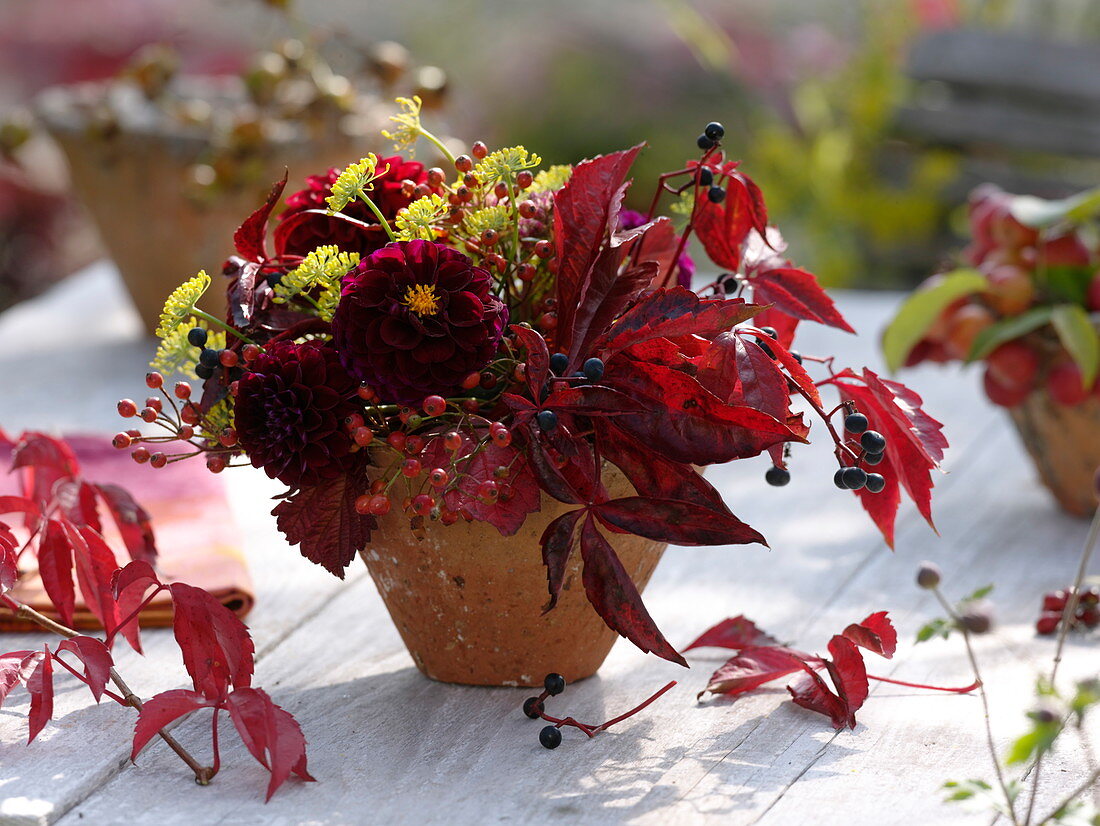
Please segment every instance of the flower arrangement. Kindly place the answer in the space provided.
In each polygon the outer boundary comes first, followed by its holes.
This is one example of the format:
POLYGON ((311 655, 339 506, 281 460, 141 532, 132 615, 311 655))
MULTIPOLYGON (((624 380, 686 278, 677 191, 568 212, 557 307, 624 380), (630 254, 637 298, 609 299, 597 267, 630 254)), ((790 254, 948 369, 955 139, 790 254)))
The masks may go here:
POLYGON ((1067 511, 1091 514, 1095 506, 1091 475, 1100 462, 1094 439, 1078 439, 1096 427, 1100 395, 1100 339, 1096 314, 1100 312, 1099 251, 1093 234, 1100 195, 1096 190, 1058 201, 1009 194, 992 185, 983 185, 972 192, 968 208, 972 243, 963 251, 961 265, 931 277, 904 303, 885 332, 883 342, 887 363, 893 369, 925 362, 984 362, 983 390, 991 402, 1010 410, 1046 481, 1067 511), (1078 470, 1068 479, 1060 467, 1066 458, 1078 470), (1074 444, 1059 445, 1059 434, 1074 444))
POLYGON ((119 412, 161 428, 160 436, 128 429, 114 443, 155 468, 202 454, 212 472, 250 463, 289 487, 273 510, 280 529, 304 556, 340 577, 385 515, 400 511, 415 536, 463 521, 488 523, 509 537, 547 500, 577 507, 552 520, 540 539, 552 608, 576 546, 584 563, 584 593, 607 625, 642 649, 684 663, 657 628, 608 538, 621 533, 685 545, 764 543, 762 535, 738 519, 698 467, 768 454, 767 482, 787 485, 790 445, 808 442, 806 411, 821 418, 838 460, 835 486, 855 492, 890 544, 902 489, 930 521, 931 474, 948 443, 914 392, 867 369, 857 372, 791 349, 797 324, 807 320, 854 332, 811 274, 788 262, 757 185, 721 151, 722 125, 712 122, 698 138, 700 157, 660 177, 647 214, 623 210, 629 170, 641 145, 568 166, 543 167, 540 157, 519 145, 491 151, 480 141, 458 158, 421 123, 419 99, 403 99, 390 137, 409 157, 368 157, 312 179, 272 221, 286 179, 234 234, 236 253, 225 265, 229 311, 224 322, 195 307, 212 280, 203 272, 180 286, 167 301, 158 331, 161 341, 148 381, 164 398, 119 402, 119 412), (722 275, 695 292, 687 242, 693 232, 722 275), (427 168, 411 158, 418 139, 434 144, 448 166, 427 168), (629 480, 635 495, 611 497, 604 482, 611 465, 629 480), (169 392, 161 374, 179 371, 201 383, 180 382, 169 392), (820 391, 831 386, 840 403, 828 410, 820 391), (678 222, 657 212, 665 195, 678 222), (805 366, 825 372, 816 381, 805 366))

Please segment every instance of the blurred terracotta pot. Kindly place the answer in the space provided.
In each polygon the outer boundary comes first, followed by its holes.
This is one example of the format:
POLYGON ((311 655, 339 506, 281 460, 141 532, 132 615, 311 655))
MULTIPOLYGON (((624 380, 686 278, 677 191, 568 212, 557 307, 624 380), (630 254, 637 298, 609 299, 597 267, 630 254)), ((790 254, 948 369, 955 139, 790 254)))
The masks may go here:
MULTIPOLYGON (((421 541, 409 529, 407 518, 395 511, 382 517, 370 545, 361 553, 384 601, 418 669, 431 679, 460 684, 502 686, 540 686, 546 673, 559 672, 570 682, 595 674, 617 638, 589 605, 582 585, 579 549, 572 554, 559 602, 553 610, 543 615, 548 596, 539 540, 549 521, 577 506, 563 504, 543 495, 540 512, 529 515, 517 535, 505 537, 485 522, 460 523, 450 526, 429 522, 421 541)), ((646 586, 667 545, 628 534, 605 534, 640 591, 646 586)), ((612 497, 633 495, 633 488, 616 468, 606 467, 603 480, 612 497)))
POLYGON ((1066 406, 1055 403, 1045 391, 1041 389, 1032 393, 1021 405, 1008 409, 1020 436, 1038 471, 1042 481, 1064 510, 1076 516, 1091 516, 1098 506, 1094 479, 1100 464, 1100 399, 1092 396, 1080 405, 1066 406))
MULTIPOLYGON (((96 103, 121 90, 99 83, 49 89, 38 99, 38 115, 67 158, 73 190, 87 210, 122 277, 147 330, 154 331, 166 297, 180 283, 204 268, 216 281, 201 306, 216 315, 224 314, 224 296, 216 277, 232 248, 232 232, 264 199, 270 187, 289 168, 290 192, 303 177, 345 164, 353 152, 368 149, 334 128, 323 130, 288 130, 267 136, 245 156, 235 161, 247 183, 220 189, 200 198, 201 186, 195 179, 195 166, 209 160, 212 145, 209 130, 151 116, 125 95, 121 108, 131 105, 138 113, 111 132, 95 120, 96 103)), ((217 113, 220 101, 233 98, 235 78, 188 78, 187 99, 208 102, 217 113)))

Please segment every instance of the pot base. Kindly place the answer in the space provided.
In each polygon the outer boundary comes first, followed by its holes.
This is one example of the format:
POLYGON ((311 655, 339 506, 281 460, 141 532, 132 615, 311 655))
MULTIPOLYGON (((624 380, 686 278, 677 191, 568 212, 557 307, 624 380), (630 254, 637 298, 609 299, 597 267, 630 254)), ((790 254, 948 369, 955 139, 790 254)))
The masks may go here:
MULTIPOLYGON (((580 552, 571 555, 558 605, 544 615, 548 594, 539 540, 550 520, 577 507, 560 503, 543 495, 541 512, 530 514, 516 535, 504 538, 488 523, 426 524, 421 540, 409 529, 407 518, 395 511, 379 519, 379 526, 361 554, 419 671, 441 682, 490 686, 541 686, 546 673, 558 672, 570 683, 592 675, 601 666, 617 637, 588 604, 582 582, 580 552)), ((646 585, 667 545, 632 535, 606 534, 640 592, 646 585)), ((603 478, 612 496, 629 495, 629 484, 616 469, 607 469, 603 478)))

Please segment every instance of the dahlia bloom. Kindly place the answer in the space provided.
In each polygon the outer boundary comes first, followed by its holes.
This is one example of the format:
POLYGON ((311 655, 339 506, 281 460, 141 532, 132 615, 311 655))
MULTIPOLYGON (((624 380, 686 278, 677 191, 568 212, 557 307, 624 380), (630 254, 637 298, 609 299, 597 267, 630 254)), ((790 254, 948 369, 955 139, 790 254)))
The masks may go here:
MULTIPOLYGON (((304 256, 320 245, 332 244, 347 252, 355 252, 366 255, 386 244, 388 239, 372 211, 360 200, 352 201, 341 211, 349 216, 374 226, 368 230, 335 217, 305 212, 312 209, 327 210, 326 198, 332 194, 332 187, 342 171, 333 167, 324 175, 313 175, 306 179, 307 187, 286 197, 287 209, 280 214, 275 236, 279 254, 304 256)), ((369 196, 387 220, 392 222, 399 210, 409 205, 411 199, 402 193, 402 182, 407 179, 419 184, 426 181, 427 174, 422 163, 393 156, 379 159, 377 166, 379 170, 389 167, 388 171, 375 181, 369 196)))
POLYGON ((508 318, 508 308, 491 293, 491 275, 458 251, 432 241, 394 242, 364 258, 343 280, 342 296, 332 321, 334 345, 344 366, 352 376, 370 384, 385 400, 412 404, 431 394, 446 395, 458 389, 463 378, 486 365, 495 353, 508 318))
POLYGON ((294 488, 337 477, 345 468, 350 454, 351 440, 343 428, 343 420, 357 409, 351 401, 356 395, 357 383, 344 371, 333 348, 314 341, 303 343, 278 342, 248 365, 248 370, 239 381, 235 412, 239 444, 247 453, 253 466, 263 469, 267 475, 294 488))

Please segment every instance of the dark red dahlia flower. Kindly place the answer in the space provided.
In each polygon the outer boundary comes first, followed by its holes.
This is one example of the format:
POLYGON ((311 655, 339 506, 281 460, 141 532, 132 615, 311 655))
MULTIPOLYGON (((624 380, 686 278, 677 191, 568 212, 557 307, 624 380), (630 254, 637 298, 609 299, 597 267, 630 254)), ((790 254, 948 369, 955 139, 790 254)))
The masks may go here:
POLYGON ((352 442, 343 427, 343 420, 357 409, 353 403, 358 385, 346 372, 333 349, 318 342, 299 344, 280 342, 273 345, 249 365, 249 369, 239 381, 235 412, 235 424, 240 446, 246 450, 253 465, 262 468, 267 475, 293 487, 312 484, 338 476, 347 467, 352 442))
POLYGON ((344 279, 342 297, 332 321, 334 344, 344 365, 353 376, 372 385, 386 401, 415 404, 431 393, 445 395, 457 389, 463 378, 487 364, 495 353, 508 317, 507 307, 491 293, 491 276, 484 268, 476 267, 466 255, 441 244, 420 240, 392 243, 363 259, 344 279))
MULTIPOLYGON (((367 230, 343 220, 305 211, 313 209, 327 210, 326 200, 342 170, 332 168, 327 174, 308 176, 307 187, 286 197, 287 208, 279 215, 274 237, 278 255, 306 255, 320 245, 332 244, 345 251, 366 255, 386 244, 388 239, 371 210, 360 199, 349 203, 342 212, 354 218, 375 226, 367 230)), ((392 222, 399 210, 409 205, 411 199, 402 194, 402 182, 407 179, 419 184, 426 181, 427 174, 423 164, 393 156, 379 159, 377 169, 390 169, 375 181, 369 196, 387 220, 392 222)))

